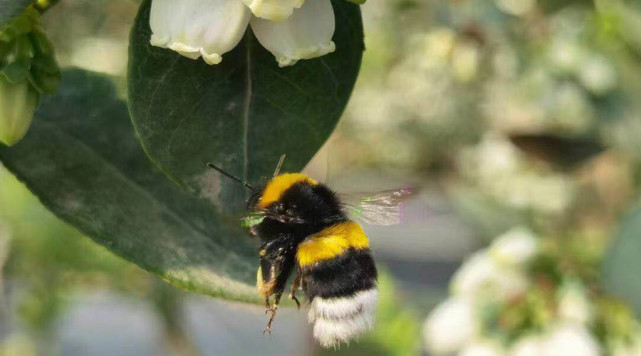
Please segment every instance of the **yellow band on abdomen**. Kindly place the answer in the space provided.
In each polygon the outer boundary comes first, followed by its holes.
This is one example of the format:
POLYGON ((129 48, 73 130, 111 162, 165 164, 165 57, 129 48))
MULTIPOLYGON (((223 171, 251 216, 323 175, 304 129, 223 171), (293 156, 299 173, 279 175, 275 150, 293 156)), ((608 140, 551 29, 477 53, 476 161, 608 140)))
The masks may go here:
POLYGON ((350 221, 338 224, 329 227, 309 237, 299 245, 297 255, 298 264, 302 267, 312 265, 318 262, 330 259, 338 256, 344 253, 351 248, 356 249, 364 249, 369 248, 369 242, 361 226, 355 222, 350 221))

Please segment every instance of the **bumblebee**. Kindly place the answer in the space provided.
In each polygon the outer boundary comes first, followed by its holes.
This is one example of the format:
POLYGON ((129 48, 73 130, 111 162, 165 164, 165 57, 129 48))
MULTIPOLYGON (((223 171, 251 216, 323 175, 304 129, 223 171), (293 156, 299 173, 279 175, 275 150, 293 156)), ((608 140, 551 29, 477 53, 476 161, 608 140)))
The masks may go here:
POLYGON ((301 288, 310 305, 309 320, 313 325, 313 337, 324 347, 331 347, 350 340, 372 328, 378 295, 377 286, 377 271, 371 252, 368 239, 360 224, 350 219, 350 212, 357 212, 367 221, 387 225, 397 221, 399 199, 408 192, 394 191, 364 200, 362 204, 349 205, 341 201, 338 195, 327 186, 303 174, 297 173, 278 174, 284 158, 282 156, 274 176, 262 189, 256 190, 250 185, 210 164, 209 166, 238 181, 255 192, 248 202, 249 215, 243 224, 250 228, 250 235, 259 237, 259 265, 257 275, 257 288, 260 295, 265 298, 266 312, 270 314, 265 332, 270 332, 282 296, 290 275, 295 274, 288 296, 301 308, 296 293, 301 288))

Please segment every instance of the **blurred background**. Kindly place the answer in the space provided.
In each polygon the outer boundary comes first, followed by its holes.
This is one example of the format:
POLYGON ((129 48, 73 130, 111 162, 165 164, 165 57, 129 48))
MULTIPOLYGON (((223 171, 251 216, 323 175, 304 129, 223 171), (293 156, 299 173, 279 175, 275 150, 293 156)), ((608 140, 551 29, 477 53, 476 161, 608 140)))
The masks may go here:
MULTIPOLYGON (((271 336, 261 334, 266 320, 263 308, 226 302, 178 291, 131 264, 119 259, 52 216, 8 171, 0 169, 0 355, 311 355, 315 354, 426 355, 437 351, 424 321, 432 309, 448 296, 450 279, 467 257, 513 227, 523 227, 545 242, 547 256, 555 256, 560 280, 572 279, 588 291, 583 298, 596 305, 603 301, 597 269, 625 213, 637 203, 641 172, 641 5, 633 1, 590 0, 370 0, 363 8, 367 48, 360 77, 349 107, 334 134, 306 169, 310 174, 346 192, 370 192, 410 186, 418 193, 407 205, 404 224, 386 228, 366 226, 381 272, 381 301, 376 329, 361 341, 337 350, 322 351, 313 343, 305 311, 280 310, 271 336), (567 259, 576 269, 563 270, 567 259)), ((63 0, 43 16, 45 29, 54 43, 61 67, 73 66, 112 75, 125 98, 128 34, 139 4, 134 0, 63 0)), ((624 305, 627 326, 616 329, 607 317, 594 316, 589 328, 604 355, 624 355, 611 350, 612 339, 637 340, 638 323, 624 305)), ((497 324, 481 333, 485 339, 497 339, 495 331, 512 327, 500 317, 497 324)), ((549 307, 543 306, 527 315, 531 318, 549 307)), ((640 347, 625 354, 641 356, 640 347)), ((477 352, 466 355, 501 355, 477 352)), ((537 286, 535 281, 522 294, 537 286)))

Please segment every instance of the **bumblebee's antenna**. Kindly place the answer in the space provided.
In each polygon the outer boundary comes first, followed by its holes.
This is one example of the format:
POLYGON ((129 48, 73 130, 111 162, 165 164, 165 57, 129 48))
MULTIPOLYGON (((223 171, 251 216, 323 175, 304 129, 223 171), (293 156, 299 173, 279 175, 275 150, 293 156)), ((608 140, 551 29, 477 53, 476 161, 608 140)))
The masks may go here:
POLYGON ((255 189, 248 183, 244 181, 239 178, 228 173, 221 168, 217 166, 212 163, 207 163, 207 166, 213 169, 214 169, 227 177, 241 184, 255 193, 255 189))
POLYGON ((282 165, 286 157, 286 154, 281 155, 281 156, 277 165, 274 172, 273 177, 275 177, 278 175, 279 175, 282 165))

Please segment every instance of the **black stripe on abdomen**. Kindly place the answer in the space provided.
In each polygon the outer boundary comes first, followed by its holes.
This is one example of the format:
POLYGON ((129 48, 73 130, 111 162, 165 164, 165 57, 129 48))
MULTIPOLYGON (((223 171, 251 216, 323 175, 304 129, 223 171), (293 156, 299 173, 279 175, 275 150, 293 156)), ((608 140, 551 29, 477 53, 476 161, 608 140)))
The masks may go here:
POLYGON ((369 249, 363 249, 359 250, 351 249, 341 255, 303 268, 303 290, 310 301, 315 297, 330 298, 346 296, 350 296, 359 291, 370 289, 376 287, 377 271, 369 249))

